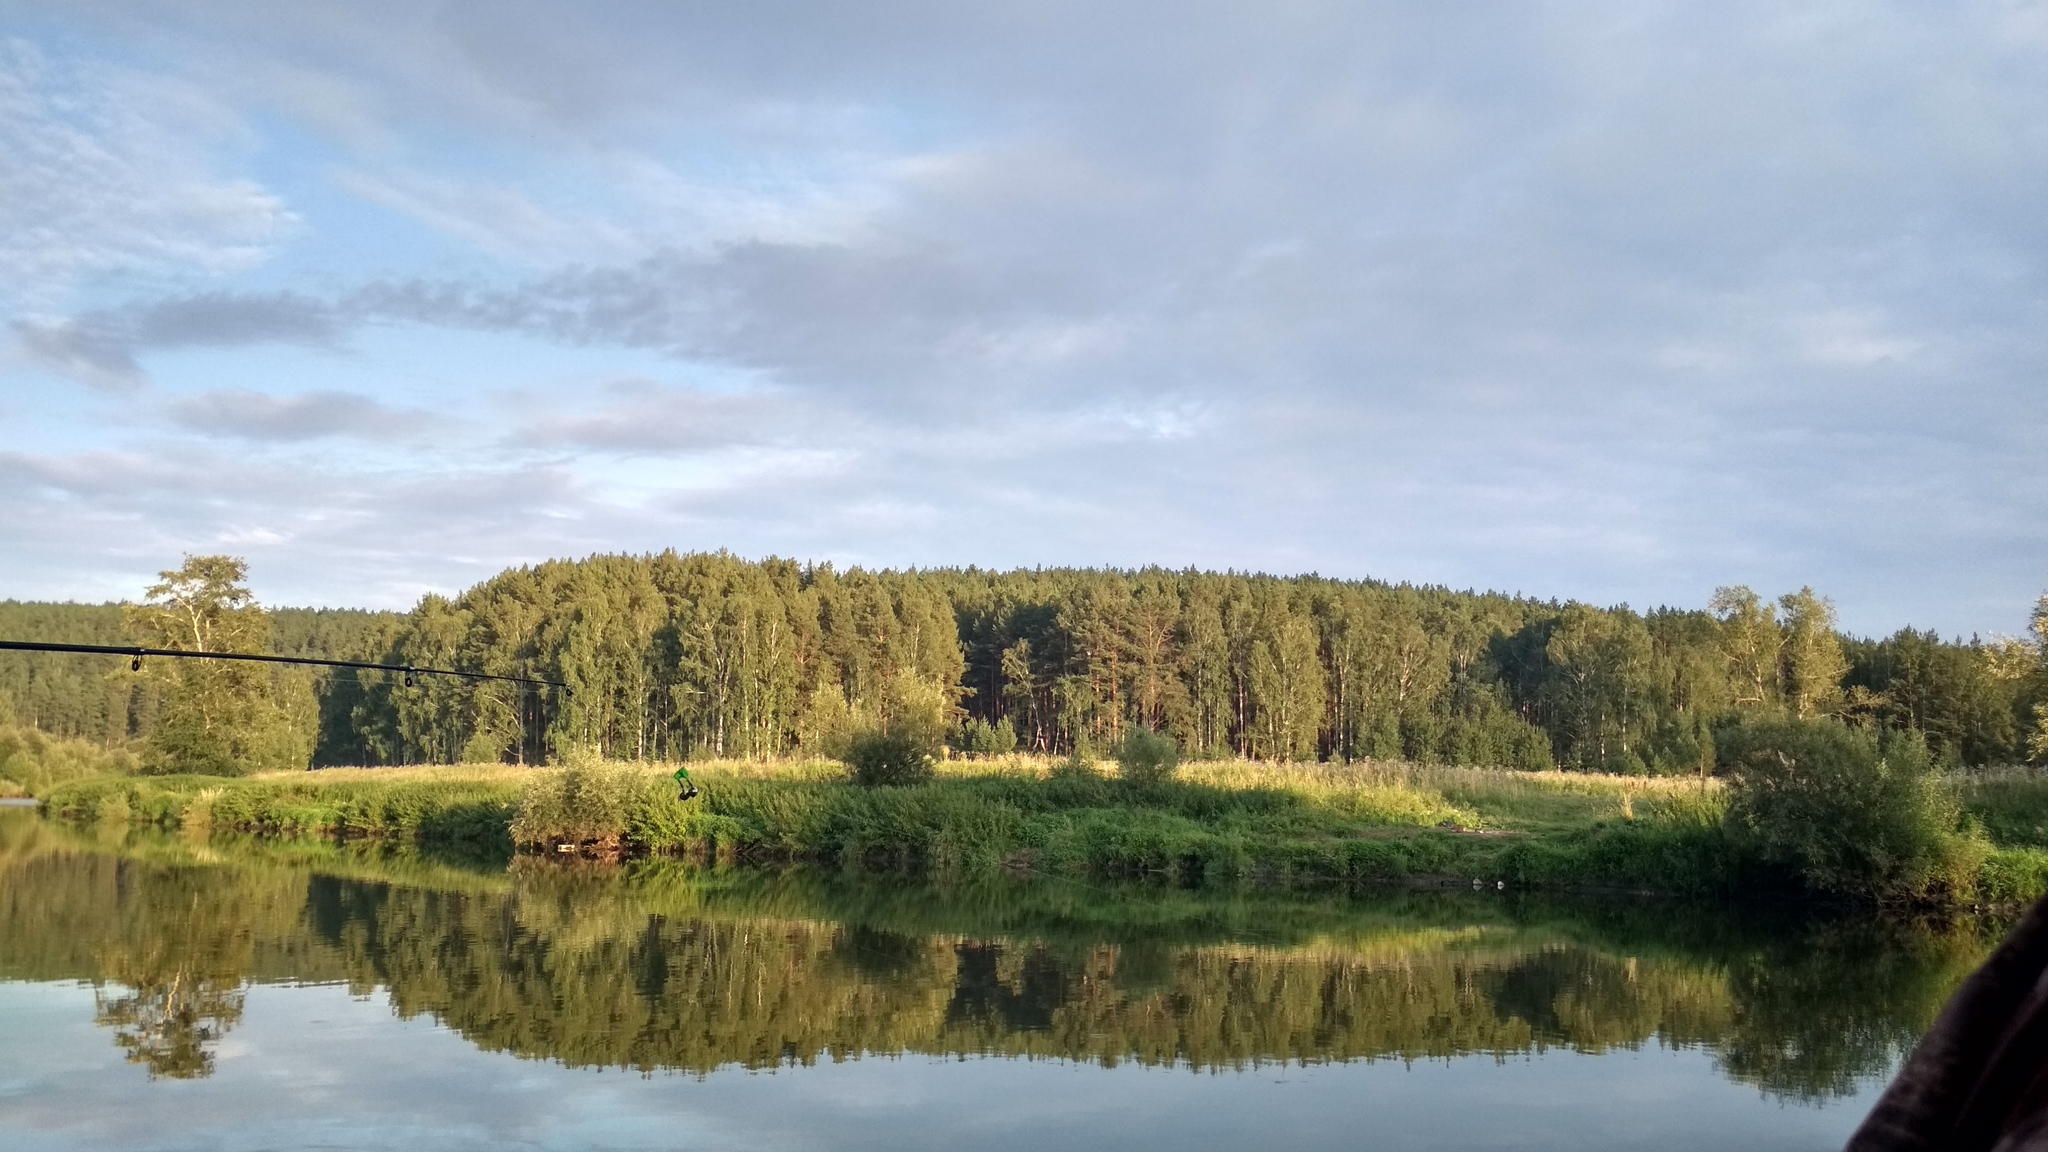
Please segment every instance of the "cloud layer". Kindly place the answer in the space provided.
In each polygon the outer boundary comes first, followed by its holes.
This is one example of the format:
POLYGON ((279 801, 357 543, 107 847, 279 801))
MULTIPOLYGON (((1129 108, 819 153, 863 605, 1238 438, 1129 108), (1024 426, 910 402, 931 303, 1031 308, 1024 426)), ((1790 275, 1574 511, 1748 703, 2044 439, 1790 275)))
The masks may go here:
POLYGON ((23 544, 0 570, 17 595, 119 587, 179 549, 241 548, 283 599, 393 603, 544 555, 677 544, 891 563, 1192 563, 1446 582, 1606 601, 1701 603, 1716 583, 1820 587, 1858 628, 2015 629, 2048 578, 2048 389, 2048 235, 2037 206, 2048 168, 2048 18, 2041 5, 1986 3, 1923 11, 1860 6, 1258 5, 763 5, 713 12, 635 5, 180 5, 81 7, 11 44, 24 69, 0 107, 37 195, 0 244, 49 250, 16 293, 0 488, 23 544), (54 515, 131 525, 134 547, 33 527, 54 515), (58 211, 65 181, 92 213, 58 211))

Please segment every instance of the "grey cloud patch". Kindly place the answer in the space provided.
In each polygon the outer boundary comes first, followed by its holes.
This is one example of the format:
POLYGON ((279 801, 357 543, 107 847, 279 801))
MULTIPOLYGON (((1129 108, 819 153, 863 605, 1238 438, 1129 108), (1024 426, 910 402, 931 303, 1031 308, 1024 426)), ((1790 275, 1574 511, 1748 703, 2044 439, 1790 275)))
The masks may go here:
POLYGON ((666 251, 624 266, 566 270, 510 289, 487 289, 453 282, 409 281, 371 285, 351 296, 344 307, 353 314, 379 319, 541 334, 574 343, 603 343, 660 350, 680 355, 709 355, 770 369, 829 368, 841 373, 903 367, 1016 326, 1096 313, 1102 302, 1075 298, 1057 266, 984 265, 967 252, 884 242, 864 245, 739 243, 702 255, 666 251))
POLYGON ((282 462, 194 445, 170 446, 160 451, 51 454, 0 451, 0 537, 19 545, 0 552, 0 584, 11 594, 63 599, 78 587, 63 557, 90 558, 94 565, 130 575, 107 594, 130 596, 179 552, 228 551, 249 557, 271 602, 357 604, 404 608, 426 590, 449 592, 490 575, 544 538, 575 554, 619 546, 606 540, 631 527, 633 519, 607 507, 573 471, 557 466, 512 466, 494 470, 453 470, 441 475, 352 474, 317 459, 282 462))
POLYGON ((390 409, 367 397, 348 393, 324 392, 281 397, 246 391, 217 391, 179 398, 169 406, 173 421, 187 428, 209 435, 265 441, 298 441, 333 436, 350 436, 393 441, 423 432, 429 421, 423 413, 390 409))
POLYGON ((648 381, 617 382, 605 391, 613 402, 591 413, 552 414, 528 420, 515 431, 511 440, 519 446, 537 448, 579 448, 632 453, 684 453, 789 441, 805 428, 803 412, 780 397, 745 394, 723 395, 682 388, 665 387, 648 381))
POLYGON ((744 243, 697 254, 663 251, 626 266, 568 269, 506 288, 428 279, 374 282, 326 301, 297 293, 198 295, 135 303, 51 324, 16 324, 22 349, 43 366, 95 383, 133 386, 143 379, 138 358, 152 350, 197 346, 227 347, 279 343, 334 347, 363 324, 394 324, 531 335, 566 344, 635 348, 772 372, 781 383, 863 393, 876 400, 898 391, 912 398, 969 378, 990 389, 1021 378, 1037 379, 1117 349, 1125 335, 1113 301, 1086 277, 1047 261, 978 261, 971 252, 883 242, 864 246, 744 243))
POLYGON ((231 347, 267 343, 334 346, 343 334, 343 322, 331 304, 294 292, 247 294, 216 292, 134 303, 118 309, 98 310, 52 324, 18 320, 12 325, 22 351, 37 365, 95 386, 132 389, 145 381, 137 356, 151 350, 187 347, 231 347))
POLYGON ((256 295, 212 293, 166 300, 136 312, 129 322, 135 341, 141 347, 228 346, 272 342, 324 345, 334 343, 340 330, 330 305, 290 291, 256 295))
POLYGON ((30 362, 56 373, 95 387, 113 390, 130 390, 141 386, 144 382, 132 342, 126 335, 85 319, 45 324, 17 320, 12 326, 19 347, 30 362))

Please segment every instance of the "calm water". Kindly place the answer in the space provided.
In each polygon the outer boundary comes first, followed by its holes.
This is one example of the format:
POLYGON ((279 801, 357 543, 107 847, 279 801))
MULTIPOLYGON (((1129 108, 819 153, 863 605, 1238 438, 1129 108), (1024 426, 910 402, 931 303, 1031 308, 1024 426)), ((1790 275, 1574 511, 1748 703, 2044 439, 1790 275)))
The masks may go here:
POLYGON ((0 812, 0 1140, 8 1149, 529 1148, 1654 1148, 1825 1149, 1840 1145, 1897 1059, 1992 942, 1997 926, 1749 914, 1657 902, 1537 899, 1491 893, 1313 897, 1122 889, 1042 879, 947 885, 823 872, 712 872, 657 862, 615 870, 538 860, 472 867, 374 850, 68 831, 21 812, 0 812))

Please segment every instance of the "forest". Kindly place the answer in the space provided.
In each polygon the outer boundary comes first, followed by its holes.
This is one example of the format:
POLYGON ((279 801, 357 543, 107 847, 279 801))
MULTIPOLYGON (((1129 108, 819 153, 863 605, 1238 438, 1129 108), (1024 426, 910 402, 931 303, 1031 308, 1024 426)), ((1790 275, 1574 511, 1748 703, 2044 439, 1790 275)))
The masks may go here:
POLYGON ((1840 635, 1830 601, 1806 588, 1772 599, 1742 587, 1722 588, 1706 607, 1636 610, 1372 581, 1165 570, 881 570, 672 552, 548 562, 508 570, 452 598, 429 594, 409 613, 259 607, 248 593, 239 560, 203 556, 215 596, 210 637, 184 634, 173 601, 192 590, 169 579, 129 606, 0 602, 0 638, 262 651, 553 678, 570 692, 373 673, 204 668, 199 661, 152 661, 139 672, 103 657, 0 653, 0 721, 54 737, 154 750, 169 771, 211 759, 250 768, 542 760, 573 744, 625 761, 837 755, 858 732, 913 727, 961 754, 1110 748, 1134 728, 1168 733, 1190 757, 1344 761, 1364 759, 1638 774, 1711 773, 1717 728, 1746 715, 1837 716, 1856 726, 1917 733, 1947 766, 2016 764, 2048 758, 2048 597, 2029 640, 1953 640, 1909 628, 1879 640, 1840 635), (165 700, 250 699, 249 676, 268 678, 240 713, 190 718, 165 700))

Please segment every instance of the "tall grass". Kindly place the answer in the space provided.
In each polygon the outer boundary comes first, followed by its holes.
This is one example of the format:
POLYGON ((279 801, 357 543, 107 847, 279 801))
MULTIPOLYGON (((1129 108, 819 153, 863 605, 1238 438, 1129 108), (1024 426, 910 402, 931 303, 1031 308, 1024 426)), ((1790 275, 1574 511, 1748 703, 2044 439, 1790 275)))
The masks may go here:
POLYGON ((115 820, 166 827, 199 827, 274 835, 385 836, 441 843, 504 844, 520 789, 532 770, 495 766, 452 766, 432 768, 333 770, 266 774, 240 778, 181 776, 84 779, 57 786, 44 798, 44 809, 53 816, 77 820, 115 820))
MULTIPOLYGON (((273 835, 368 836, 432 843, 666 855, 725 861, 804 861, 957 874, 1009 869, 1079 877, 1145 877, 1180 882, 1422 881, 1677 892, 1736 892, 1788 886, 1795 879, 1766 865, 1724 822, 1728 794, 1719 781, 1498 771, 1379 762, 1341 765, 1202 762, 1184 765, 1172 781, 1121 780, 1110 765, 1014 755, 940 762, 928 784, 875 789, 850 786, 844 765, 823 761, 727 761, 691 765, 702 796, 682 803, 664 765, 579 761, 564 769, 466 766, 283 773, 237 779, 177 777, 82 779, 50 788, 45 806, 53 815, 273 835)), ((2016 902, 2048 890, 2048 849, 2004 840, 1982 863, 1976 898, 2016 902)), ((2046 788, 2017 781, 1998 794, 2002 812, 2016 813, 2046 788)), ((1991 805, 1988 781, 1971 811, 1991 805)))
POLYGON ((1953 778, 1965 815, 1977 821, 1994 843, 2003 847, 2048 849, 2048 770, 2020 767, 2009 767, 1958 773, 1953 778))
POLYGON ((637 766, 605 762, 584 754, 562 768, 537 772, 525 784, 508 831, 515 843, 527 846, 593 847, 606 852, 619 851, 636 815, 654 801, 653 793, 660 785, 658 775, 637 766))
POLYGON ((1503 782, 1494 773, 1385 764, 1342 766, 1210 762, 1186 766, 1177 780, 1140 782, 1109 776, 1102 765, 1073 767, 1025 756, 944 763, 930 784, 881 790, 848 788, 828 765, 710 765, 692 769, 705 794, 689 804, 678 802, 657 769, 612 766, 628 782, 604 786, 613 825, 578 823, 567 816, 572 771, 532 783, 514 837, 532 848, 579 842, 720 859, 815 860, 949 871, 1002 866, 1076 875, 1163 877, 1183 882, 1254 879, 1302 881, 1421 878, 1660 889, 1726 889, 1739 881, 1741 868, 1719 833, 1720 796, 1716 785, 1558 776, 1503 782))

